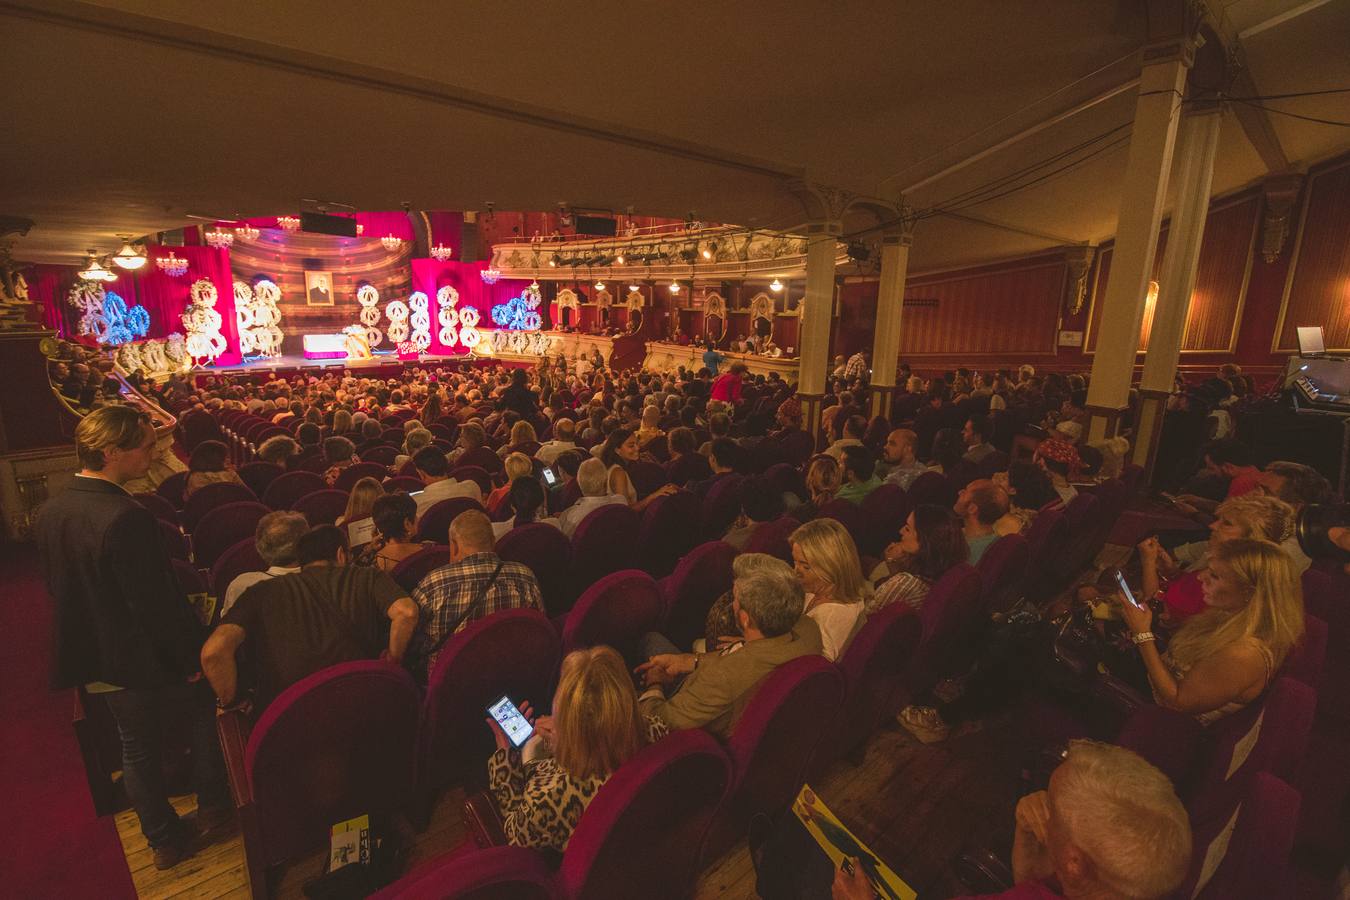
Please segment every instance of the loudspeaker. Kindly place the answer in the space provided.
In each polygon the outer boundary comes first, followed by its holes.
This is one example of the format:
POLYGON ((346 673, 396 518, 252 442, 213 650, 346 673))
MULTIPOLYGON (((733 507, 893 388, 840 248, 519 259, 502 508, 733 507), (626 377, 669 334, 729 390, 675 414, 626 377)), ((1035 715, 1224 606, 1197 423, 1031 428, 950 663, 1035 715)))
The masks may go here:
POLYGON ((302 211, 300 215, 301 225, 301 231, 353 238, 357 237, 357 222, 355 218, 302 211))
POLYGON ((617 221, 612 218, 576 215, 576 234, 607 236, 611 237, 617 235, 617 221))

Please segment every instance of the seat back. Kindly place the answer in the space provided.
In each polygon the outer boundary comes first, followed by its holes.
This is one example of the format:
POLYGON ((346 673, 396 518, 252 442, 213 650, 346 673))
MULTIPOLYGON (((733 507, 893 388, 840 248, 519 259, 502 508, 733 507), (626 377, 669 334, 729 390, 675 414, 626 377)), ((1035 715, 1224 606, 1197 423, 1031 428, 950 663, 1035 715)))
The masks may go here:
POLYGON ((171 563, 175 583, 185 598, 190 595, 209 593, 209 587, 201 572, 185 560, 174 558, 171 563))
POLYGON ((912 507, 927 503, 935 504, 950 507, 955 500, 955 494, 944 475, 937 471, 929 471, 918 476, 911 485, 907 493, 911 503, 912 507))
POLYGON ((229 482, 221 482, 206 485, 196 491, 186 500, 179 520, 188 534, 195 534, 198 524, 207 513, 224 505, 237 502, 256 502, 258 498, 246 487, 241 484, 229 482))
POLYGON ((780 666, 762 680, 737 721, 726 745, 733 766, 733 786, 731 795, 719 811, 704 858, 712 861, 743 835, 750 820, 756 814, 773 815, 787 808, 806 779, 807 767, 829 723, 833 722, 844 696, 844 680, 839 668, 818 654, 799 657, 780 666))
POLYGON ((634 569, 626 569, 602 577, 580 595, 574 607, 568 614, 562 633, 563 653, 599 645, 615 647, 626 659, 635 659, 639 641, 643 635, 659 628, 662 609, 661 596, 655 581, 647 573, 634 569))
POLYGON ((424 489, 424 484, 419 477, 400 475, 384 479, 383 486, 386 493, 404 492, 413 493, 424 489))
POLYGON ((461 482, 471 481, 478 485, 484 497, 491 493, 493 486, 492 478, 487 469, 477 465, 467 465, 462 462, 449 472, 449 476, 461 482))
POLYGON ((551 872, 543 855, 531 848, 499 846, 465 853, 449 852, 417 868, 397 881, 372 895, 370 900, 504 900, 556 900, 551 872))
POLYGON ((1262 900, 1266 898, 1294 896, 1290 861, 1301 805, 1301 795, 1281 779, 1268 773, 1257 773, 1244 799, 1233 807, 1229 816, 1193 824, 1192 867, 1177 896, 1206 900, 1262 900))
POLYGON ((484 473, 493 474, 503 469, 503 461, 494 451, 484 447, 479 447, 467 451, 460 456, 456 462, 457 467, 477 467, 483 469, 484 473))
POLYGON ((834 499, 823 505, 818 512, 818 518, 831 518, 841 523, 848 532, 856 547, 860 548, 865 539, 868 531, 866 518, 859 504, 843 499, 834 499))
POLYGON ((1327 623, 1317 616, 1309 614, 1305 616, 1305 631, 1299 643, 1291 650, 1282 667, 1283 674, 1307 685, 1315 691, 1320 687, 1328 648, 1329 632, 1327 623))
POLYGON ((700 729, 678 731, 645 748, 619 768, 593 798, 574 831, 556 878, 563 895, 574 900, 608 900, 612 898, 641 897, 645 900, 673 900, 690 896, 698 871, 698 861, 707 829, 731 782, 731 763, 715 739, 700 729))
POLYGON ((411 676, 396 664, 370 660, 339 664, 309 675, 287 688, 263 711, 250 736, 245 753, 244 766, 261 844, 258 848, 267 864, 275 864, 317 847, 326 847, 329 826, 357 815, 401 812, 411 799, 420 697, 411 676))
POLYGON ((275 511, 291 509, 294 503, 302 497, 315 492, 327 489, 327 484, 321 475, 307 471, 291 471, 278 476, 269 483, 262 496, 262 502, 275 511))
POLYGON ((920 609, 923 634, 919 649, 905 675, 905 685, 911 695, 929 689, 945 676, 962 674, 970 665, 979 648, 971 638, 980 621, 983 582, 978 572, 968 564, 963 563, 951 568, 934 583, 920 609))
POLYGON ((187 471, 181 471, 173 474, 164 479, 155 489, 155 493, 167 500, 179 511, 184 507, 183 493, 188 475, 187 471))
POLYGON ((868 556, 879 557, 887 544, 898 539, 899 532, 911 511, 909 499, 905 491, 897 485, 887 482, 875 489, 865 497, 860 505, 864 520, 864 541, 859 546, 859 552, 868 556))
POLYGON ((1053 564, 1056 556, 1067 544, 1070 535, 1063 509, 1056 507, 1039 511, 1025 536, 1028 546, 1027 576, 1025 588, 1028 597, 1033 600, 1042 600, 1055 589, 1057 581, 1053 564))
POLYGON ((686 648, 697 637, 703 636, 707 614, 714 601, 732 587, 732 561, 737 552, 732 546, 720 540, 700 544, 681 559, 672 575, 662 580, 660 586, 662 595, 665 621, 662 632, 679 647, 686 648))
POLYGON ((738 474, 729 474, 722 477, 712 484, 702 502, 700 518, 700 534, 706 539, 715 539, 722 536, 741 512, 741 493, 744 477, 738 474))
POLYGON ((774 487, 782 493, 793 493, 803 502, 807 499, 807 491, 802 474, 799 470, 789 463, 776 463, 765 470, 763 475, 774 487))
POLYGON ((434 545, 429 547, 425 547, 399 562, 389 573, 390 577, 408 592, 412 592, 429 572, 450 562, 450 550, 448 546, 434 545))
POLYGON ((815 441, 812 435, 801 429, 791 429, 779 441, 782 450, 788 461, 795 466, 801 466, 810 458, 815 449, 815 441))
POLYGON ((241 479, 259 498, 263 497, 271 482, 286 473, 282 467, 273 463, 258 461, 254 461, 238 466, 237 473, 241 479))
POLYGON ((139 493, 134 495, 134 499, 149 510, 157 519, 178 527, 179 523, 179 515, 173 504, 158 493, 139 493))
POLYGON ((349 498, 348 492, 336 489, 326 489, 309 494, 297 500, 292 506, 292 510, 303 514, 311 527, 334 524, 345 512, 349 498))
POLYGON ((628 464, 627 473, 640 499, 645 498, 663 485, 667 484, 669 480, 663 467, 657 463, 643 460, 638 460, 628 464))
POLYGON ((236 542, 219 555, 211 569, 210 582, 214 594, 222 603, 226 591, 232 581, 242 573, 265 571, 268 566, 259 554, 253 536, 236 542))
POLYGON ((1010 534, 996 540, 986 551, 977 565, 982 584, 981 610, 985 615, 1006 611, 1017 598, 1026 572, 1029 550, 1026 539, 1021 534, 1010 534))
POLYGON ((213 509, 202 518, 192 535, 193 562, 200 568, 210 569, 225 551, 240 541, 253 538, 259 519, 271 512, 266 506, 255 501, 228 502, 213 509))
POLYGON ((638 558, 637 540, 641 524, 638 514, 625 505, 611 504, 594 509, 578 525, 572 536, 572 583, 574 596, 578 596, 601 577, 621 569, 638 558))
POLYGON ((777 557, 792 566, 793 562, 789 537, 802 523, 786 514, 772 521, 760 524, 751 535, 744 548, 744 552, 765 553, 777 557))
POLYGON ((1009 454, 996 450, 983 457, 978 464, 978 473, 980 478, 991 478, 996 473, 1006 471, 1010 462, 1009 454))
POLYGON ((496 542, 496 552, 501 559, 519 562, 530 568, 539 584, 546 612, 551 617, 566 613, 571 607, 576 595, 572 591, 569 573, 571 557, 571 542, 557 527, 541 523, 532 523, 511 529, 496 542))
POLYGON ((446 641, 429 673, 418 739, 418 794, 425 795, 461 781, 468 774, 479 771, 494 747, 492 733, 484 723, 486 708, 504 694, 517 703, 528 700, 537 711, 551 708, 553 687, 561 660, 559 634, 544 615, 532 609, 510 609, 475 620, 446 641))
POLYGON ((363 463, 377 464, 386 468, 393 466, 400 452, 398 448, 387 445, 381 445, 369 449, 360 454, 363 463))
POLYGON ((892 603, 868 618, 837 663, 844 680, 845 696, 840 711, 815 763, 820 766, 852 750, 866 739, 886 715, 893 713, 892 699, 902 674, 918 646, 922 630, 920 619, 907 604, 892 603))
POLYGON ((415 539, 419 541, 429 541, 442 545, 448 545, 450 525, 457 516, 469 510, 483 511, 482 505, 470 497, 452 497, 434 504, 423 512, 417 521, 415 539))
POLYGON ((187 540, 178 527, 162 519, 157 518, 156 522, 159 529, 160 542, 166 553, 173 559, 177 560, 188 561, 190 554, 187 540))
POLYGON ((692 493, 682 491, 675 494, 659 497, 652 501, 642 513, 638 544, 642 568, 657 579, 671 573, 679 559, 693 546, 696 539, 700 506, 698 498, 692 493))
POLYGON ((341 491, 349 492, 358 480, 365 477, 372 477, 381 481, 389 475, 387 466, 375 462, 361 461, 345 468, 340 472, 333 487, 341 491))

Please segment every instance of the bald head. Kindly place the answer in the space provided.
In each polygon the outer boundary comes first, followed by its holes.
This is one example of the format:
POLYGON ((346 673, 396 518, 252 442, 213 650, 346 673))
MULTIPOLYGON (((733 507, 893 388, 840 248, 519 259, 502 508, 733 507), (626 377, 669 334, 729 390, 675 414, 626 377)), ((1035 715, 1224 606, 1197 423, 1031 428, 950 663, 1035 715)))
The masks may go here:
POLYGON ((885 462, 891 465, 906 465, 914 463, 917 435, 913 430, 901 428, 890 432, 883 448, 883 455, 885 462))
POLYGON ((1009 496, 1005 488, 988 479, 978 479, 969 483, 960 493, 953 510, 966 521, 975 521, 982 525, 991 526, 1009 511, 1009 496))

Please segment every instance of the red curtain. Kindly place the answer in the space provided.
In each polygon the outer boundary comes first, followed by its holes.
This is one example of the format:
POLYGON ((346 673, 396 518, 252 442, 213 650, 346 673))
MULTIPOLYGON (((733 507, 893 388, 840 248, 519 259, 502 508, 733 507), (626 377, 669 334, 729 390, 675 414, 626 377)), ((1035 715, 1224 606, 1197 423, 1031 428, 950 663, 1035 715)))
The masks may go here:
MULTIPOLYGON (((215 361, 217 366, 238 365, 242 360, 240 352, 228 250, 204 246, 174 247, 152 246, 147 249, 149 262, 135 274, 136 302, 145 307, 150 316, 151 324, 148 337, 163 337, 173 332, 185 333, 180 316, 189 303, 191 285, 200 278, 207 278, 215 285, 218 297, 215 309, 222 317, 221 332, 226 342, 226 351, 215 361), (170 277, 161 270, 155 261, 172 253, 190 264, 187 273, 179 278, 170 277)), ((124 299, 131 305, 133 299, 123 292, 124 299)))

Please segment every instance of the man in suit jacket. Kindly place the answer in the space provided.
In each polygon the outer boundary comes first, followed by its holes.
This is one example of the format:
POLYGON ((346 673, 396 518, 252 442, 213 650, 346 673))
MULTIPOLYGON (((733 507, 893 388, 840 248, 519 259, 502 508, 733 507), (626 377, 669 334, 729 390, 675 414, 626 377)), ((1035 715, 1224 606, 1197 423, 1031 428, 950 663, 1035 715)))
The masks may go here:
POLYGON ((736 579, 733 585, 733 609, 744 640, 720 651, 703 654, 658 653, 637 668, 649 687, 639 699, 643 714, 660 717, 673 729, 703 727, 721 739, 727 739, 757 684, 778 666, 800 656, 822 653, 821 632, 812 618, 803 615, 804 597, 802 586, 789 567, 780 563, 779 567, 768 566, 736 579), (670 696, 666 696, 667 689, 682 675, 685 679, 670 696))
POLYGON ((194 775, 199 809, 197 825, 209 829, 231 818, 209 688, 200 678, 198 659, 204 629, 175 582, 169 558, 162 547, 155 517, 122 487, 147 473, 155 453, 155 434, 147 415, 129 407, 113 406, 97 409, 80 422, 74 438, 81 469, 68 489, 46 503, 37 521, 36 536, 49 591, 55 602, 54 688, 66 689, 81 685, 105 698, 122 736, 124 784, 158 868, 168 868, 192 854, 197 828, 178 817, 168 801, 161 759, 160 725, 173 716, 192 715, 194 775))

